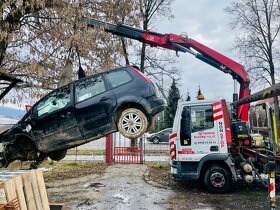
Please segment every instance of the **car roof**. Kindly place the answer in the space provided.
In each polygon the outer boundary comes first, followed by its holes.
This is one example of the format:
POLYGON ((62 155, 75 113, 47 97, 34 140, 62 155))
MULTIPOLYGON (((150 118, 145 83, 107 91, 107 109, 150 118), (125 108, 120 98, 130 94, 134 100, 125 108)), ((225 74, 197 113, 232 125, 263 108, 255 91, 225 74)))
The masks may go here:
POLYGON ((166 128, 160 131, 159 132, 165 131, 168 130, 172 130, 172 128, 166 128))
POLYGON ((123 69, 127 69, 127 70, 131 68, 128 68, 132 66, 127 66, 125 67, 120 67, 108 70, 109 71, 102 72, 88 76, 85 77, 77 80, 72 81, 68 83, 67 84, 60 87, 58 87, 54 89, 46 94, 36 102, 33 106, 37 105, 39 101, 40 101, 44 98, 48 96, 50 94, 58 89, 68 86, 72 84, 74 84, 80 81, 85 80, 89 78, 95 77, 101 75, 105 74, 109 72, 117 71, 123 69))
MULTIPOLYGON (((88 76, 82 78, 77 80, 75 80, 65 85, 65 86, 73 83, 73 84, 80 81, 85 80, 89 78, 96 77, 100 75, 102 75, 110 72, 117 71, 123 69, 128 69, 130 68, 127 68, 131 66, 127 66, 125 67, 120 67, 108 70, 109 71, 106 71, 98 73, 88 76)), ((56 89, 58 89, 57 87, 56 89)))

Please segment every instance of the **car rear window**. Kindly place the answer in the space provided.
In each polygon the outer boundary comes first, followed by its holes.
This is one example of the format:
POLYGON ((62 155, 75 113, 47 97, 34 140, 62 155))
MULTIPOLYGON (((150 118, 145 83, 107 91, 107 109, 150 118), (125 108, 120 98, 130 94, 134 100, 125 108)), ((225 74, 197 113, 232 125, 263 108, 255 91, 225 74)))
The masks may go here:
POLYGON ((131 75, 126 71, 124 70, 121 70, 117 71, 110 72, 107 74, 107 78, 108 78, 113 87, 116 87, 126 83, 132 80, 132 79, 131 75))

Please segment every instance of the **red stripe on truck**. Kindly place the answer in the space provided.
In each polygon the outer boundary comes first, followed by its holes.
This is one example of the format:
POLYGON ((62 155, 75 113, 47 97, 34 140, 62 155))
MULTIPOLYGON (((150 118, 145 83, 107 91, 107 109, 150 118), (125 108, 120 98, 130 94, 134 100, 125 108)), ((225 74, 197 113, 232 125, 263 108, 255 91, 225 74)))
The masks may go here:
POLYGON ((170 139, 177 137, 177 133, 172 133, 169 138, 170 139))
POLYGON ((212 104, 214 106, 220 105, 222 103, 219 101, 212 104))
POLYGON ((217 113, 222 111, 222 108, 217 108, 219 109, 213 109, 213 114, 217 113))
POLYGON ((223 115, 219 115, 215 117, 214 116, 214 121, 216 121, 223 118, 223 115))

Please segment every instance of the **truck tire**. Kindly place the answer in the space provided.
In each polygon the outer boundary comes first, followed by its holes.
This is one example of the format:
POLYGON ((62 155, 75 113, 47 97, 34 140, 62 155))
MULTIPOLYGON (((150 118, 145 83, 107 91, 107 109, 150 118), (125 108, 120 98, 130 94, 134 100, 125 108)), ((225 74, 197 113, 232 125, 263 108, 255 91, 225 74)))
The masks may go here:
POLYGON ((225 193, 229 192, 232 186, 232 180, 231 175, 225 167, 221 165, 215 164, 216 165, 211 165, 207 168, 205 173, 204 176, 204 184, 208 191, 212 193, 225 193))

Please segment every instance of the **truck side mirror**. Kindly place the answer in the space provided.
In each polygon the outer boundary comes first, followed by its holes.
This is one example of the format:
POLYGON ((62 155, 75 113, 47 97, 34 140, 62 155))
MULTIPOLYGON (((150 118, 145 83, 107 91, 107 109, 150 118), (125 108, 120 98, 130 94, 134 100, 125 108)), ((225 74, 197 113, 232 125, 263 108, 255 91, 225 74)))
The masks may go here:
POLYGON ((181 115, 180 128, 180 135, 181 145, 191 145, 191 128, 190 130, 191 124, 191 120, 190 107, 184 107, 181 115))

